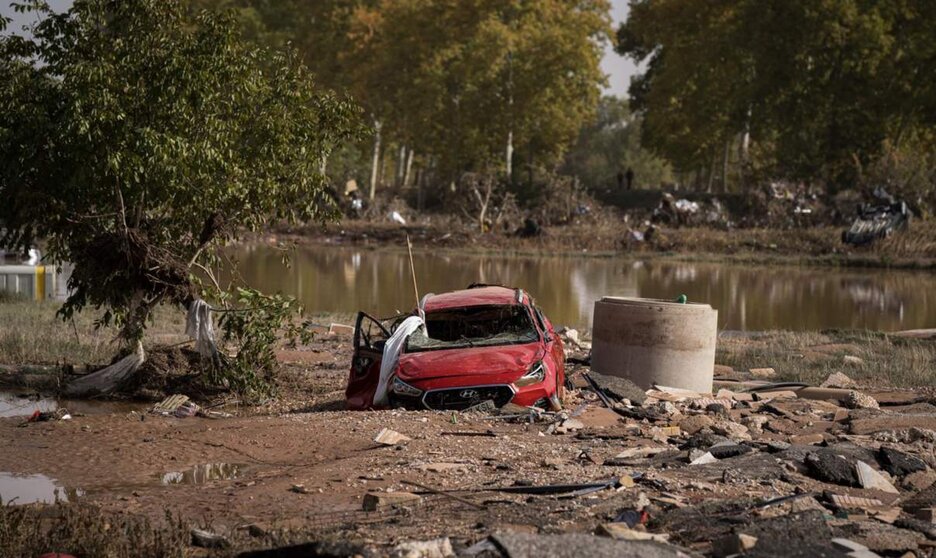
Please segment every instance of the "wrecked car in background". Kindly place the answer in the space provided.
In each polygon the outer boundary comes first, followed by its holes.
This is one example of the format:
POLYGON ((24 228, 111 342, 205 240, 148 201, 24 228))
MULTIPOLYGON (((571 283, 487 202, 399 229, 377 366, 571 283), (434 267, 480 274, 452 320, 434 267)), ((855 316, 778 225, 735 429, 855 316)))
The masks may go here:
POLYGON ((903 231, 909 228, 911 214, 906 203, 902 201, 898 201, 882 188, 876 188, 873 195, 880 203, 876 205, 859 204, 856 218, 850 228, 842 233, 842 239, 843 243, 859 246, 869 244, 876 240, 886 238, 895 232, 903 231))
POLYGON ((358 314, 354 337, 354 351, 346 395, 348 409, 391 407, 440 410, 462 410, 479 405, 501 407, 509 403, 525 406, 538 406, 558 411, 565 379, 563 345, 552 325, 524 290, 500 286, 472 285, 468 289, 424 297, 414 315, 380 321, 362 312, 358 314))

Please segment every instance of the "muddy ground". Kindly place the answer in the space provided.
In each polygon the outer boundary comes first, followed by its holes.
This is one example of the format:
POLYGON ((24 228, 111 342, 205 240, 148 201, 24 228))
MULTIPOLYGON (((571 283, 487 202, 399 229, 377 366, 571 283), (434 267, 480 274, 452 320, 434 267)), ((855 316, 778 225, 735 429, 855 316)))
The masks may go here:
MULTIPOLYGON (((153 404, 132 401, 100 409, 90 407, 68 420, 26 423, 23 416, 0 420, 0 483, 39 474, 53 480, 71 500, 98 506, 104 513, 148 517, 160 526, 169 510, 187 527, 205 528, 234 542, 233 548, 215 550, 187 547, 185 554, 226 553, 282 545, 282 532, 292 532, 289 541, 354 540, 376 555, 390 554, 399 543, 448 537, 456 553, 494 533, 591 534, 644 509, 635 530, 665 535, 688 554, 725 555, 721 546, 743 534, 759 538, 750 556, 840 556, 831 538, 845 537, 885 556, 930 556, 936 529, 908 523, 921 507, 936 505, 936 496, 926 490, 936 479, 936 409, 927 390, 867 391, 881 400, 882 409, 851 408, 843 401, 811 401, 784 394, 734 401, 723 393, 719 404, 657 393, 642 405, 616 402, 621 415, 605 407, 581 379, 586 366, 571 365, 576 386, 565 399, 566 415, 508 419, 488 413, 386 411, 352 412, 343 410, 343 388, 350 361, 350 339, 345 336, 321 336, 312 347, 280 353, 284 366, 277 398, 257 407, 224 406, 232 418, 168 417, 148 413, 153 404), (850 477, 832 483, 809 461, 831 456, 852 468, 860 460, 879 471, 881 446, 892 447, 913 458, 914 470, 885 474, 896 493, 857 486, 850 477), (612 487, 583 494, 538 495, 497 492, 491 488, 597 482, 617 478, 612 487), (420 493, 420 499, 370 513, 362 509, 366 494, 420 493), (832 494, 876 499, 848 510, 834 505, 832 494), (392 445, 375 444, 375 436, 386 427, 411 439, 392 445), (916 497, 923 505, 900 507, 916 497), (709 464, 688 464, 701 457, 709 464)), ((750 379, 750 375, 720 366, 722 376, 750 379)), ((38 496, 52 484, 32 488, 38 496)))

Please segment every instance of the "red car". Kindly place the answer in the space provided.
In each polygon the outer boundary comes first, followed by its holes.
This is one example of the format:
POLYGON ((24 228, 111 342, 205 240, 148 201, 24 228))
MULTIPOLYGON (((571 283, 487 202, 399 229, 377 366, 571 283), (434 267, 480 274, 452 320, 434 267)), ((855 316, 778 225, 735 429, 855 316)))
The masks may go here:
POLYGON ((396 330, 410 317, 404 316, 382 322, 362 312, 358 315, 354 337, 354 353, 346 394, 348 409, 367 409, 386 406, 440 410, 462 410, 490 400, 497 408, 509 403, 525 406, 538 406, 559 410, 565 378, 563 346, 551 323, 524 290, 500 286, 472 285, 468 289, 425 297, 422 303, 426 321, 414 329, 403 326, 410 334, 388 343, 396 330), (386 379, 381 386, 381 365, 384 357, 398 359, 393 367, 385 367, 386 379), (388 345, 402 348, 388 356, 384 348, 388 345))

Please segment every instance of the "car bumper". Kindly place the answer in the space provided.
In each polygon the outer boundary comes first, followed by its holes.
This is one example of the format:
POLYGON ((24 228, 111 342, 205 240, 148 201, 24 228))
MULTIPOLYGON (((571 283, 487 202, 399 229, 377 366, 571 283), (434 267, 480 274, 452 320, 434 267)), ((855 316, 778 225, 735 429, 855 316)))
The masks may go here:
POLYGON ((492 401, 497 409, 509 403, 524 406, 531 406, 546 401, 555 396, 555 390, 547 390, 548 379, 540 383, 518 388, 512 384, 463 385, 440 387, 424 385, 417 382, 407 382, 412 386, 424 391, 420 396, 407 396, 392 392, 388 395, 392 407, 402 407, 410 409, 451 410, 461 411, 487 401, 492 401))

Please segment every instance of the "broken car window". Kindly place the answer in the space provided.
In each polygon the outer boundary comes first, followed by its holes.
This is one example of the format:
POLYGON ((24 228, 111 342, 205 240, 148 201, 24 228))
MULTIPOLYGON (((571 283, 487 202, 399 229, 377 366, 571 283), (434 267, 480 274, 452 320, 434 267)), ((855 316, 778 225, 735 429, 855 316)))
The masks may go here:
POLYGON ((426 314, 426 326, 413 333, 407 340, 406 352, 430 350, 529 343, 538 340, 538 334, 526 308, 518 305, 510 306, 477 306, 464 308, 446 309, 426 314))

